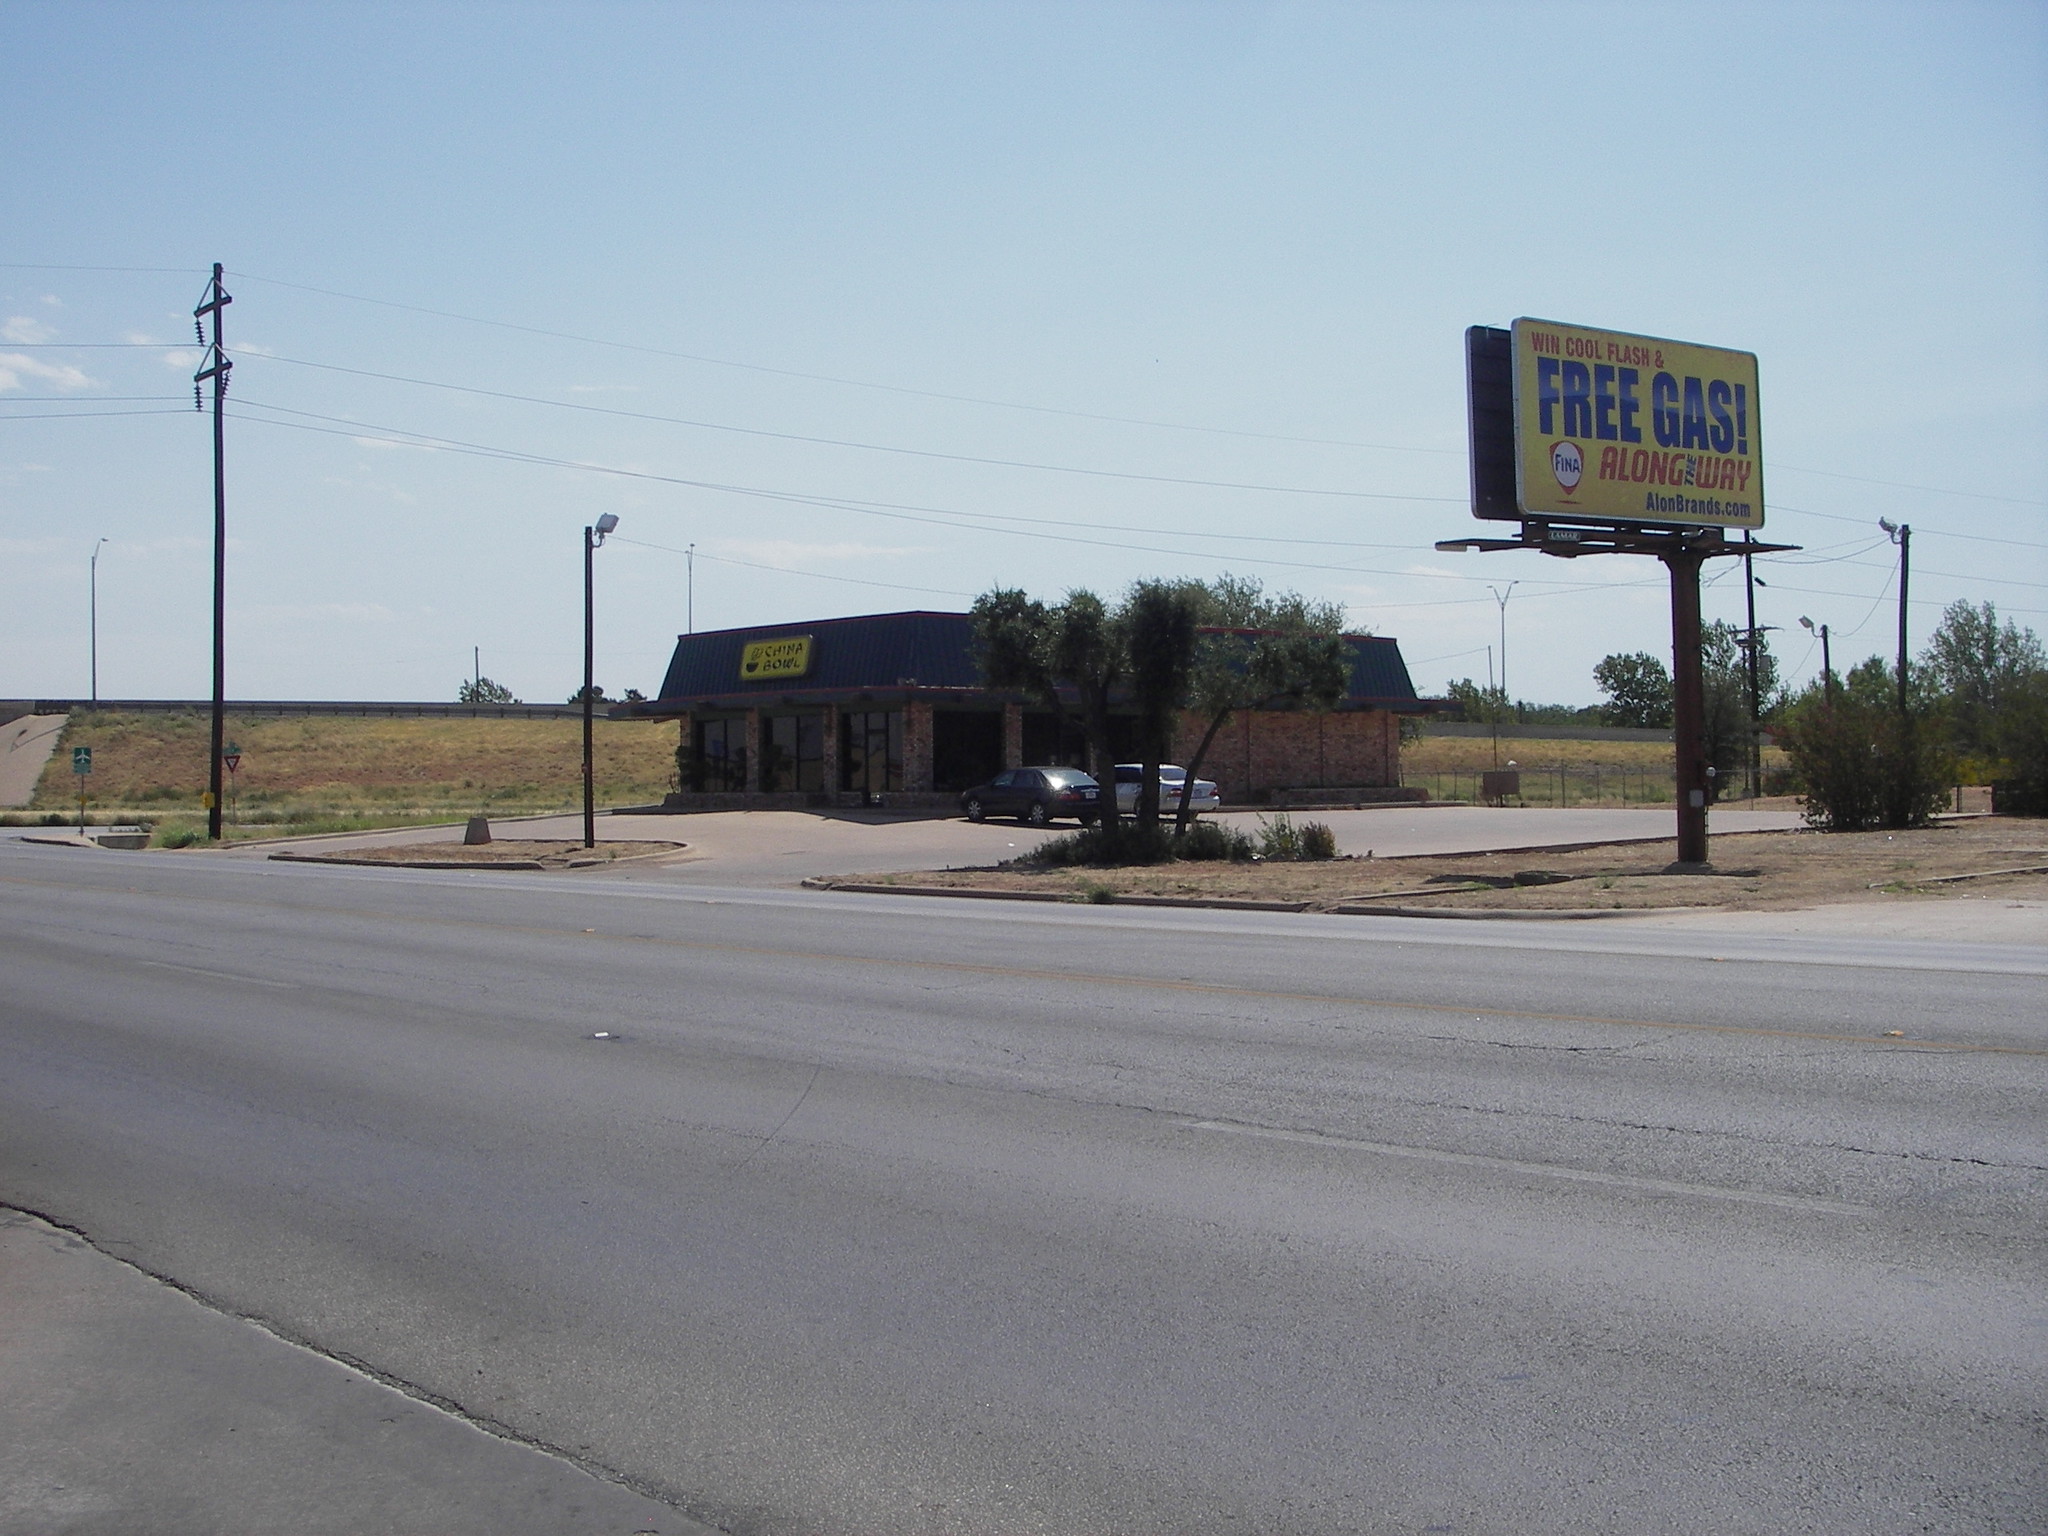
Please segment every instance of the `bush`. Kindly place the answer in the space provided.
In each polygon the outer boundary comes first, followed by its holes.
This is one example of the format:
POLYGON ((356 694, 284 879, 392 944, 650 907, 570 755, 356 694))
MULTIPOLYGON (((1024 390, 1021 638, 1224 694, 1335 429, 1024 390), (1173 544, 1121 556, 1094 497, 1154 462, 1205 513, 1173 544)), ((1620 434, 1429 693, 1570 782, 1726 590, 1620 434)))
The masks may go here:
POLYGON ((1800 784, 1804 815, 1809 824, 1825 832, 1924 826, 1945 803, 1953 777, 1950 763, 1930 723, 1902 720, 1897 711, 1847 694, 1831 704, 1818 695, 1803 699, 1780 734, 1800 784))
POLYGON ((1049 867, 1124 865, 1146 865, 1171 862, 1175 856, 1173 836, 1163 827, 1145 831, 1132 822, 1118 819, 1048 840, 1022 861, 1049 867))
POLYGON ((190 824, 178 823, 165 826, 156 833, 155 841, 160 848, 179 849, 191 846, 206 840, 206 832, 190 824))
POLYGON ((1195 821, 1175 843, 1175 854, 1181 859, 1191 861, 1249 862, 1257 851, 1252 839, 1242 832, 1215 822, 1195 821))
POLYGON ((1312 822, 1296 827, 1284 812, 1269 819, 1262 817, 1258 851, 1263 859, 1276 862, 1317 861, 1334 858, 1336 853, 1335 833, 1327 825, 1312 822))

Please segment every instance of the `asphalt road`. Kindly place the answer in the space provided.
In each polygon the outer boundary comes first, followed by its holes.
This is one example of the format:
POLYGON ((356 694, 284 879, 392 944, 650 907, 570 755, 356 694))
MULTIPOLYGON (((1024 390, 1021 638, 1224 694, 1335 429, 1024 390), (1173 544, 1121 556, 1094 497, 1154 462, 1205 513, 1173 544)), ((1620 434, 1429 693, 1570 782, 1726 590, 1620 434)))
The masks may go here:
POLYGON ((1579 925, 1540 927, 870 898, 638 880, 341 869, 0 846, 0 1202, 43 1214, 196 1295, 736 1532, 1997 1532, 2048 1530, 2048 1132, 2042 948, 1579 925))

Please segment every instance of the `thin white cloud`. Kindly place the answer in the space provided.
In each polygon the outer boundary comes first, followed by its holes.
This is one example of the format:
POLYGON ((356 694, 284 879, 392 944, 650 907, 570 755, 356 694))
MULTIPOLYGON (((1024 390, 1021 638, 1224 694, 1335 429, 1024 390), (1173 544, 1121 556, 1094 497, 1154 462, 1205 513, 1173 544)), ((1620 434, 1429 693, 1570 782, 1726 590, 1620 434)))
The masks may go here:
POLYGON ((64 308, 63 300, 55 295, 43 295, 40 300, 44 305, 55 308, 64 308))
POLYGON ((28 379, 61 390, 76 390, 91 387, 94 381, 82 371, 70 365, 46 363, 23 354, 0 353, 0 391, 20 389, 28 379))
POLYGON ((52 340, 57 334, 54 328, 33 317, 27 316, 10 316, 0 327, 0 339, 17 344, 36 344, 52 340))
POLYGON ((164 365, 176 371, 195 370, 203 358, 203 352, 197 349, 182 349, 166 352, 163 356, 164 365))

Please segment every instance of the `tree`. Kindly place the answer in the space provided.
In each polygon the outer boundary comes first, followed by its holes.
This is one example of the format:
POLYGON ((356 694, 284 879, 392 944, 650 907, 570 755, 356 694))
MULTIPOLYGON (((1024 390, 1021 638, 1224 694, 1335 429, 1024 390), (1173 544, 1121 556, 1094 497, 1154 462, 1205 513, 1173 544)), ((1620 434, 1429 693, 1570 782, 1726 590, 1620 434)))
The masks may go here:
MULTIPOLYGON (((1049 606, 1016 589, 997 588, 977 598, 970 615, 973 643, 984 681, 992 688, 1018 690, 1065 720, 1077 718, 1089 745, 1091 772, 1113 792, 1114 777, 1109 732, 1110 695, 1123 676, 1126 652, 1121 629, 1098 596, 1084 589, 1071 590, 1060 605, 1049 606), (1071 707, 1061 691, 1063 686, 1074 690, 1079 708, 1071 707)), ((1113 793, 1104 814, 1115 816, 1113 793)))
POLYGON ((1468 678, 1449 682, 1446 693, 1458 706, 1463 719, 1476 723, 1501 723, 1510 719, 1510 709, 1504 689, 1497 686, 1482 686, 1468 678))
MULTIPOLYGON (((1715 772, 1709 782, 1709 799, 1718 798, 1721 787, 1747 765, 1752 735, 1748 662, 1743 643, 1743 630, 1728 621, 1716 621, 1702 628, 1701 660, 1704 730, 1707 760, 1715 772)), ((1778 694, 1777 665, 1764 634, 1755 636, 1758 650, 1758 721, 1776 707, 1778 694)))
POLYGON ((1810 824, 1823 831, 1856 831, 1879 827, 1901 828, 1925 825, 1947 796, 1948 764, 1935 733, 1921 729, 1897 710, 1894 675, 1882 658, 1873 657, 1853 670, 1832 702, 1821 685, 1812 685, 1782 710, 1777 730, 1800 784, 1803 813, 1810 824))
POLYGON ((1948 721, 1956 747, 1972 755, 1998 756, 2000 719, 2028 688, 2029 680, 2048 672, 2048 655, 2031 629, 2022 630, 2008 619, 2001 625, 1990 601, 1974 607, 1966 601, 1950 603, 1919 664, 1930 684, 1946 697, 1948 721))
POLYGON ((1649 729, 1669 727, 1673 724, 1673 685, 1670 673, 1662 661, 1648 652, 1611 654, 1603 658, 1594 669, 1594 681, 1610 700, 1601 712, 1602 722, 1611 726, 1649 729))
POLYGON ((464 704, 511 704, 518 703, 509 688, 486 676, 462 682, 458 694, 458 702, 464 704))
POLYGON ((587 689, 579 688, 570 695, 567 702, 572 705, 579 705, 583 703, 587 691, 593 705, 612 702, 601 685, 593 683, 587 689))
MULTIPOLYGON (((1189 678, 1188 705, 1204 724, 1204 732, 1185 770, 1191 785, 1223 725, 1235 712, 1289 706, 1326 711, 1342 699, 1349 685, 1351 658, 1342 637, 1345 615, 1342 605, 1311 601, 1292 591, 1267 596, 1257 579, 1223 576, 1206 586, 1204 623, 1211 627, 1199 636, 1189 678)), ((1175 833, 1184 834, 1193 816, 1191 795, 1184 795, 1175 833)))
MULTIPOLYGON (((1140 776, 1136 810, 1140 832, 1151 834, 1158 826, 1160 764, 1170 745, 1173 724, 1186 701, 1196 645, 1197 623, 1207 595, 1193 585, 1152 580, 1135 583, 1124 601, 1121 618, 1128 658, 1130 689, 1138 713, 1140 776)), ((1114 794, 1114 767, 1107 789, 1114 794)), ((1191 787, 1183 796, 1184 806, 1193 793, 1191 787)))

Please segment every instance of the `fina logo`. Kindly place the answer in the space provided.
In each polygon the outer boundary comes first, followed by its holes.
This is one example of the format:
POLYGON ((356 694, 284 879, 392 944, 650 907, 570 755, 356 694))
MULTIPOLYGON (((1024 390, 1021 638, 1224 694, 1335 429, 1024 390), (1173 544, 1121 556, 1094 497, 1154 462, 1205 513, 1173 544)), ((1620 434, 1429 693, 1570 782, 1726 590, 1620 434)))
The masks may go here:
POLYGON ((1560 441, 1552 445, 1550 458, 1552 471, 1561 488, 1568 494, 1574 491, 1581 481, 1584 463, 1582 451, 1576 443, 1569 441, 1560 441))

